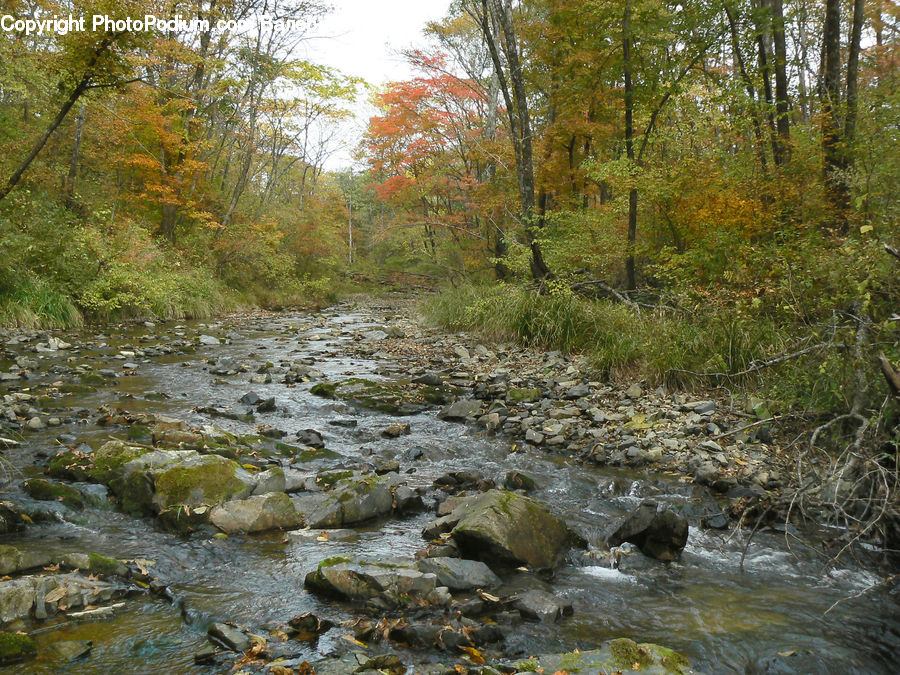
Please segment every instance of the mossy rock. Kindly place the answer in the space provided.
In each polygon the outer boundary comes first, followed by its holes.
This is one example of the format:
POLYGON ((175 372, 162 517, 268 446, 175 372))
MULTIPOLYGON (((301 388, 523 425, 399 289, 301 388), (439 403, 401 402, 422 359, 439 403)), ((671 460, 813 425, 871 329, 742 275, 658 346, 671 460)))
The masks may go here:
POLYGON ((152 451, 150 448, 131 446, 121 441, 109 441, 94 452, 90 457, 94 464, 87 474, 92 481, 107 484, 121 475, 124 465, 137 458, 152 451))
POLYGON ((0 631, 0 664, 5 665, 20 662, 37 654, 37 646, 34 640, 30 636, 12 632, 0 631))
POLYGON ((84 499, 82 494, 78 489, 71 486, 37 478, 26 480, 23 486, 25 490, 32 498, 43 501, 59 501, 70 508, 81 510, 84 508, 84 499))
POLYGON ((128 577, 128 569, 126 565, 117 559, 93 553, 71 553, 62 557, 61 562, 66 566, 86 572, 105 576, 128 577))
POLYGON ((648 675, 686 675, 690 672, 688 661, 685 657, 671 649, 651 643, 643 643, 639 644, 628 638, 619 638, 604 644, 600 649, 588 651, 542 656, 535 661, 530 661, 532 671, 556 672, 561 671, 586 675, 607 675, 611 673, 642 673, 648 675))
POLYGON ((352 378, 334 383, 318 383, 311 388, 311 393, 325 398, 343 400, 361 407, 393 415, 411 415, 426 409, 430 403, 428 397, 435 398, 434 391, 425 392, 425 388, 416 385, 387 382, 377 382, 361 378, 352 378))
POLYGON ((554 567, 572 544, 579 543, 577 537, 571 533, 565 523, 551 514, 546 507, 534 500, 511 492, 499 490, 490 490, 458 508, 450 515, 460 518, 451 533, 454 540, 463 552, 480 559, 489 564, 501 567, 527 565, 537 569, 548 569, 554 567))
POLYGON ((321 472, 316 476, 316 482, 327 487, 331 487, 341 480, 352 477, 354 473, 352 470, 339 470, 341 471, 321 472))
POLYGON ((65 479, 79 481, 85 481, 90 479, 88 472, 93 468, 93 464, 89 456, 79 452, 71 451, 64 451, 51 458, 48 467, 48 473, 52 478, 65 479))
POLYGON ((97 373, 84 373, 79 378, 81 384, 93 387, 97 387, 102 386, 108 383, 108 380, 104 376, 97 373))
POLYGON ((63 394, 81 394, 94 393, 97 391, 97 387, 86 384, 69 383, 58 386, 58 391, 63 394))
POLYGON ((126 436, 127 440, 130 441, 144 444, 148 444, 152 443, 153 435, 149 427, 141 424, 136 424, 128 428, 126 436))
POLYGON ((541 397, 541 390, 534 388, 512 388, 507 391, 507 399, 513 402, 520 403, 533 402, 541 397))
POLYGON ((186 504, 190 506, 215 505, 232 498, 241 498, 249 495, 253 488, 252 484, 240 479, 237 474, 239 467, 236 462, 214 455, 207 455, 197 462, 189 464, 180 464, 160 471, 153 476, 155 489, 154 502, 160 511, 170 507, 186 504))

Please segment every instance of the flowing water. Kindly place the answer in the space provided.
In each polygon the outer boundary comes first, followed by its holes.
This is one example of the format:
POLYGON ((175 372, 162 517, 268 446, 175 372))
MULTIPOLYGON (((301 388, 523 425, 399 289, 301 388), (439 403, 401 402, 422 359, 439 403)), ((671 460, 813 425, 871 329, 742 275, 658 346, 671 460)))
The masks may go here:
MULTIPOLYGON (((572 601, 576 613, 555 625, 523 624, 507 637, 506 653, 517 656, 587 649, 618 636, 667 645, 687 655, 696 669, 710 673, 743 673, 751 663, 781 655, 787 669, 773 672, 900 673, 900 624, 895 597, 878 592, 847 600, 826 614, 830 606, 880 580, 874 573, 852 567, 825 567, 814 551, 815 538, 788 546, 782 533, 757 532, 745 552, 746 534, 696 529, 694 519, 682 560, 673 564, 637 565, 633 572, 622 572, 584 551, 575 551, 553 580, 553 592, 572 601)), ((388 441, 378 434, 396 418, 310 395, 310 383, 250 385, 245 374, 219 380, 208 372, 207 358, 233 357, 254 363, 311 357, 329 380, 345 375, 403 377, 404 363, 349 357, 343 349, 358 331, 374 324, 369 314, 337 308, 315 315, 294 315, 227 321, 215 327, 186 324, 181 330, 192 336, 198 331, 230 337, 230 344, 198 347, 195 353, 158 357, 141 363, 136 375, 118 378, 112 386, 66 399, 66 405, 94 409, 103 404, 175 416, 198 426, 212 421, 193 409, 210 405, 230 405, 249 390, 277 398, 278 411, 259 415, 255 421, 291 431, 313 427, 324 435, 327 447, 350 458, 396 456, 414 484, 425 484, 446 471, 474 468, 495 479, 513 468, 534 476, 540 487, 534 495, 597 545, 612 520, 651 496, 692 514, 707 498, 676 476, 651 475, 589 466, 537 450, 510 453, 510 441, 437 419, 433 410, 402 419, 411 424, 413 434, 388 441), (357 420, 354 429, 327 424, 337 418, 357 420), (423 450, 422 459, 405 460, 408 450, 423 450), (147 392, 164 392, 171 397, 161 400, 147 392)), ((91 639, 95 646, 88 660, 66 664, 64 672, 208 673, 216 670, 193 664, 193 654, 207 643, 206 626, 213 620, 227 620, 254 627, 309 611, 334 619, 350 616, 348 608, 324 602, 303 590, 303 578, 323 558, 336 555, 411 556, 424 545, 420 528, 434 516, 426 514, 367 525, 349 540, 326 541, 275 534, 213 538, 207 533, 185 537, 160 531, 151 520, 136 519, 110 510, 89 508, 54 522, 32 526, 2 542, 47 552, 90 551, 125 559, 142 558, 156 562, 152 569, 183 601, 184 610, 155 596, 131 598, 113 619, 83 623, 41 623, 35 636, 42 646, 60 640, 91 639)), ((53 453, 61 430, 94 442, 109 437, 110 430, 88 425, 29 434, 24 444, 6 454, 25 476, 37 474, 40 453, 53 453)), ((114 356, 120 349, 151 346, 163 341, 145 327, 132 327, 112 337, 83 336, 95 343, 78 351, 75 363, 121 368, 114 356)), ((60 672, 59 665, 40 660, 7 668, 10 673, 60 672)), ((310 647, 310 661, 331 650, 344 631, 334 630, 310 647)), ((254 431, 249 425, 217 418, 213 423, 241 434, 254 431)))

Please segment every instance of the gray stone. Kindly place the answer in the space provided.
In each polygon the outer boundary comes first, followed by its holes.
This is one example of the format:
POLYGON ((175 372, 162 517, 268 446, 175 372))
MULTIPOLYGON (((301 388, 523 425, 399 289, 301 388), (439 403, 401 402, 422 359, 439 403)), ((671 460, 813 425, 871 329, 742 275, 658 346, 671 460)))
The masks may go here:
POLYGON ((635 383, 626 389, 625 394, 628 398, 632 399, 636 399, 642 397, 643 391, 639 384, 635 383))
POLYGON ((456 509, 448 518, 456 518, 458 522, 450 533, 462 552, 498 565, 528 565, 535 568, 544 569, 554 567, 575 539, 564 522, 554 516, 540 502, 514 493, 493 489, 481 494, 456 509))
POLYGON ((481 405, 479 401, 468 399, 461 399, 444 407, 438 414, 438 418, 453 421, 457 421, 464 420, 480 411, 481 405))
POLYGON ((661 504, 651 500, 645 500, 638 508, 620 522, 613 533, 606 539, 609 546, 617 546, 625 542, 633 543, 647 556, 666 561, 677 560, 686 544, 688 536, 688 523, 684 517, 661 504))
POLYGON ((251 645, 250 639, 241 631, 236 628, 225 623, 213 623, 208 630, 208 636, 214 641, 228 649, 240 652, 243 652, 249 649, 251 645))
POLYGON ((572 603, 560 599, 548 592, 537 589, 531 589, 513 596, 511 604, 514 609, 518 610, 524 619, 543 622, 554 622, 573 613, 572 603))
POLYGON ((46 428, 46 424, 38 416, 34 416, 26 422, 26 428, 32 431, 37 431, 46 428))
POLYGON ((217 346, 221 344, 220 340, 216 337, 208 335, 200 335, 198 339, 199 343, 205 345, 215 345, 217 346))
POLYGON ((283 492, 271 492, 271 493, 255 496, 242 500, 230 500, 212 509, 209 518, 211 523, 224 532, 229 533, 243 532, 250 533, 276 529, 291 529, 302 525, 302 516, 298 514, 290 498, 283 492))
POLYGON ((480 561, 466 560, 455 558, 440 557, 436 558, 426 558, 418 561, 417 566, 420 571, 435 574, 440 585, 446 586, 452 591, 461 591, 481 588, 486 589, 499 585, 502 581, 487 565, 480 561))

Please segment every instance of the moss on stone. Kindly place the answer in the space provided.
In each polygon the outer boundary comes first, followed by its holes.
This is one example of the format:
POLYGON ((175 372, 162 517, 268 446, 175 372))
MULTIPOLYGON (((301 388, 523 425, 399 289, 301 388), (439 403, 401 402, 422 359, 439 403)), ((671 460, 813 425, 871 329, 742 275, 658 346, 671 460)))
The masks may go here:
POLYGON ((637 670, 649 666, 653 664, 653 656, 645 645, 639 645, 632 640, 627 638, 619 638, 611 641, 608 646, 613 660, 613 665, 618 668, 637 670))
POLYGON ((526 402, 530 402, 540 398, 541 394, 540 390, 535 388, 512 388, 507 391, 507 398, 511 401, 519 403, 526 402))
POLYGON ((344 556, 334 556, 325 559, 321 561, 318 565, 319 570, 326 568, 335 566, 341 564, 349 563, 352 561, 351 558, 344 556))
POLYGON ((316 481, 326 486, 331 486, 342 480, 353 476, 353 470, 344 470, 342 471, 324 472, 317 475, 316 481))
POLYGON ((235 462, 222 458, 221 461, 211 461, 188 466, 176 466, 162 472, 155 478, 156 494, 163 497, 162 507, 169 507, 181 504, 206 504, 215 505, 241 492, 246 487, 235 475, 238 466, 235 462))
POLYGON ((122 562, 116 559, 109 557, 93 553, 88 553, 88 557, 90 561, 90 571, 99 574, 106 576, 118 576, 123 574, 127 569, 122 562))
POLYGON ((0 633, 0 664, 5 664, 14 663, 22 660, 37 653, 37 647, 35 642, 30 636, 18 633, 6 632, 4 631, 0 633))
POLYGON ((84 509, 84 500, 83 496, 79 490, 71 486, 57 483, 41 479, 30 479, 24 483, 24 487, 28 494, 35 499, 45 501, 59 501, 71 508, 79 510, 84 509))
POLYGON ((130 446, 120 441, 110 441, 95 451, 91 457, 93 465, 88 472, 88 477, 91 481, 107 484, 120 475, 123 465, 151 451, 149 448, 130 446))
POLYGON ((65 479, 83 481, 91 479, 89 472, 93 467, 91 459, 86 455, 72 451, 65 451, 54 456, 50 461, 48 467, 48 473, 51 477, 65 479))

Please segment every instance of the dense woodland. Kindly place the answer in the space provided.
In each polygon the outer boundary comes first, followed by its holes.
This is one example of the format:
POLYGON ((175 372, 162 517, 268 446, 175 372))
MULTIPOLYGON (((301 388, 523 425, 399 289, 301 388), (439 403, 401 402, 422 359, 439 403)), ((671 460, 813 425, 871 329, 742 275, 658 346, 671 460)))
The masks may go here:
POLYGON ((191 317, 241 305, 327 300, 340 288, 390 277, 448 286, 426 308, 442 324, 545 347, 588 352, 605 375, 635 374, 657 384, 725 387, 735 395, 755 394, 750 409, 803 421, 822 445, 829 436, 853 471, 883 473, 895 465, 897 437, 900 172, 899 7, 893 0, 521 0, 460 0, 404 54, 419 75, 379 89, 297 55, 328 7, 317 0, 5 0, 2 11, 17 16, 179 14, 187 19, 238 19, 265 14, 301 21, 309 29, 177 32, 0 33, 0 320, 8 326, 73 326, 82 322, 146 316, 191 317), (368 95, 375 110, 357 150, 355 170, 326 171, 353 104, 368 95))

